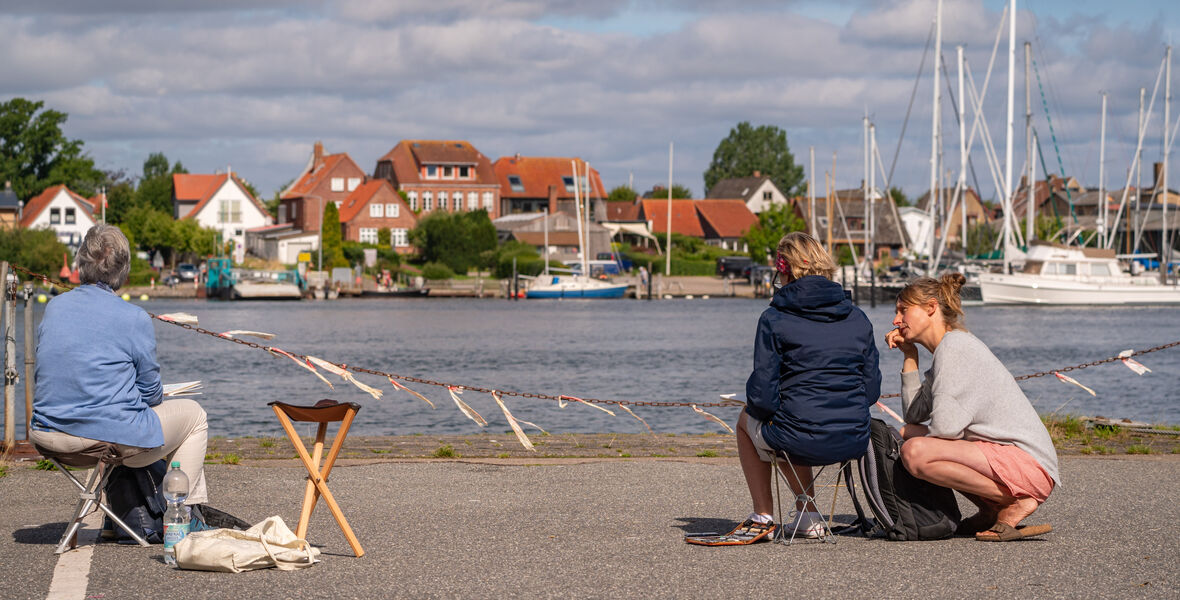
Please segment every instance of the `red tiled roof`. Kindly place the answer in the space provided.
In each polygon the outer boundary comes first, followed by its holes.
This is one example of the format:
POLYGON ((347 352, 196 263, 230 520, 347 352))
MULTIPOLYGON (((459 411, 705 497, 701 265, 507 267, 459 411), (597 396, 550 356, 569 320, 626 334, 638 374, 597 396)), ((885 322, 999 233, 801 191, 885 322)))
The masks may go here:
MULTIPOLYGON (((287 192, 281 197, 286 198, 301 197, 305 194, 313 191, 315 187, 331 174, 337 165, 346 160, 356 166, 350 157, 345 153, 324 156, 318 165, 314 165, 302 174, 296 182, 292 184, 287 192)), ((358 165, 356 170, 360 170, 358 165)))
POLYGON ((751 227, 759 222, 757 216, 750 211, 744 200, 738 199, 705 199, 694 201, 696 208, 707 229, 711 229, 720 238, 739 238, 751 227))
POLYGON ((606 221, 635 221, 640 220, 640 205, 630 202, 623 202, 606 202, 606 221))
POLYGON ((39 215, 63 189, 92 220, 95 208, 87 199, 70 190, 64 185, 55 185, 45 190, 37 196, 29 200, 24 206, 21 221, 21 226, 27 228, 33 223, 39 215))
MULTIPOLYGON (((574 191, 568 191, 562 177, 573 177, 573 162, 577 161, 578 172, 584 176, 588 164, 580 159, 564 157, 534 157, 513 156, 500 158, 492 165, 501 188, 501 198, 548 198, 550 186, 555 187, 557 199, 574 199, 574 191), (514 191, 508 179, 509 175, 518 175, 524 191, 514 191)), ((596 169, 590 168, 590 189, 589 194, 591 198, 602 198, 607 196, 599 174, 596 169)))
POLYGON ((389 160, 393 166, 393 179, 396 186, 423 183, 447 185, 453 183, 467 184, 498 185, 490 160, 472 146, 469 142, 462 141, 402 140, 392 149, 378 160, 378 164, 389 160), (420 175, 420 167, 425 164, 446 165, 474 165, 476 171, 474 180, 463 180, 422 179, 420 175))
MULTIPOLYGON (((193 217, 200 212, 212 197, 222 186, 226 182, 227 174, 173 174, 174 196, 177 201, 198 202, 186 215, 182 215, 181 218, 193 217)), ((235 176, 233 181, 245 195, 263 215, 269 214, 263 205, 252 195, 247 187, 235 176)))
POLYGON ((340 204, 339 219, 341 223, 346 223, 355 218, 383 186, 390 187, 389 192, 400 200, 400 195, 395 192, 385 179, 374 179, 359 186, 340 204))
MULTIPOLYGON (((673 199, 672 204, 672 232, 693 237, 704 238, 704 231, 701 225, 693 200, 685 199, 673 199)), ((640 218, 652 222, 651 230, 654 235, 668 232, 668 199, 643 199, 641 205, 640 218)))

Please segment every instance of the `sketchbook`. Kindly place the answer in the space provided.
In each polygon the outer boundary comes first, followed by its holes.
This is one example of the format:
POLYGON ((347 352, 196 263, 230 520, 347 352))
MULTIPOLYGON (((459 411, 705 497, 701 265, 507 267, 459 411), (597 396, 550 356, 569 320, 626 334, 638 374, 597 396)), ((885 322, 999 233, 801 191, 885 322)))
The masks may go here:
POLYGON ((163 396, 168 397, 177 397, 197 395, 202 394, 198 391, 203 386, 200 380, 196 381, 168 384, 163 385, 163 396))

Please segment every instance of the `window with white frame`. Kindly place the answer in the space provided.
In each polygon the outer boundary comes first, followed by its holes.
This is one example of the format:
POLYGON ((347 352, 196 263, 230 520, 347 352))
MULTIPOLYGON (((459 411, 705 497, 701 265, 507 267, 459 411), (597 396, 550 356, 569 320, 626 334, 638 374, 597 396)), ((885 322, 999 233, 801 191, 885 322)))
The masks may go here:
POLYGON ((463 211, 463 193, 456 191, 457 192, 452 192, 453 210, 456 211, 463 211))
POLYGON ((384 217, 384 205, 380 203, 373 203, 369 205, 369 216, 373 218, 380 218, 384 217))
POLYGON ((440 191, 438 194, 438 204, 439 210, 448 210, 448 193, 445 191, 440 191))
POLYGON ((524 192, 524 187, 522 181, 519 175, 513 175, 508 176, 510 187, 513 192, 524 192))
POLYGON ((468 192, 467 197, 468 209, 473 211, 479 209, 478 196, 478 192, 468 192))
POLYGON ((218 218, 220 223, 237 223, 242 221, 240 205, 240 200, 234 199, 226 199, 220 201, 218 218))
POLYGON ((278 208, 278 223, 286 223, 287 208, 286 204, 281 204, 278 208))
POLYGON ((378 228, 359 228, 359 242, 366 243, 376 244, 378 240, 378 228))
POLYGON ((387 218, 398 218, 400 213, 400 208, 398 204, 394 203, 389 203, 385 205, 385 213, 387 218))
POLYGON ((344 178, 338 177, 333 177, 330 182, 330 187, 331 191, 336 192, 340 192, 344 191, 345 187, 345 182, 344 178))
POLYGON ((423 211, 428 212, 433 210, 433 193, 430 191, 424 191, 423 194, 423 211))
POLYGON ((470 167, 466 166, 459 166, 458 169, 458 175, 460 179, 470 179, 470 167))
POLYGON ((438 167, 434 165, 427 165, 425 168, 425 177, 429 179, 438 179, 438 167))
POLYGON ((565 189, 569 193, 575 192, 575 187, 574 180, 573 176, 563 176, 562 179, 565 189))
POLYGON ((493 208, 493 196, 494 196, 492 192, 484 192, 482 196, 482 202, 483 200, 482 208, 490 212, 491 212, 493 208))
POLYGON ((418 206, 418 191, 409 191, 407 195, 408 197, 409 206, 412 211, 417 210, 418 206))
POLYGON ((56 225, 61 223, 61 209, 57 208, 51 208, 49 217, 50 221, 50 224, 56 225))
POLYGON ((347 187, 348 191, 354 191, 360 184, 363 178, 356 177, 348 178, 347 187))
POLYGON ((454 179, 454 168, 451 166, 445 166, 443 169, 443 178, 448 179, 454 179))
POLYGON ((69 225, 76 224, 76 209, 68 206, 65 210, 65 215, 64 222, 69 225))
POLYGON ((391 229, 391 245, 394 247, 401 247, 408 246, 408 230, 404 228, 391 229))

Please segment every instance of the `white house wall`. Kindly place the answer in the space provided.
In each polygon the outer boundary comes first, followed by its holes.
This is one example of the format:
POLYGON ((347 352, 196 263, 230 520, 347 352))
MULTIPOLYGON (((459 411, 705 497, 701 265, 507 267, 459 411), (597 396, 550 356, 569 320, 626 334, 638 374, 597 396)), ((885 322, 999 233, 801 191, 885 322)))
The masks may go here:
POLYGON ((765 180, 754 192, 747 201, 747 205, 751 212, 758 214, 769 208, 774 204, 785 204, 787 199, 770 180, 765 180), (766 191, 771 191, 771 199, 768 203, 763 197, 766 191))
POLYGON ((226 181, 194 217, 201 226, 214 229, 220 232, 223 241, 234 240, 233 262, 240 262, 244 259, 246 251, 245 238, 245 230, 272 224, 270 216, 261 212, 238 185, 228 178, 226 181), (221 201, 239 201, 240 220, 236 222, 220 223, 219 216, 221 201))
POLYGON ((45 228, 55 230, 58 240, 70 246, 75 247, 79 245, 86 231, 96 223, 88 212, 77 203, 63 188, 54 197, 29 226, 32 228, 45 228), (73 208, 75 212, 75 223, 71 225, 65 223, 65 212, 66 208, 73 208), (61 223, 54 225, 50 223, 50 215, 53 208, 58 209, 61 219, 61 223))

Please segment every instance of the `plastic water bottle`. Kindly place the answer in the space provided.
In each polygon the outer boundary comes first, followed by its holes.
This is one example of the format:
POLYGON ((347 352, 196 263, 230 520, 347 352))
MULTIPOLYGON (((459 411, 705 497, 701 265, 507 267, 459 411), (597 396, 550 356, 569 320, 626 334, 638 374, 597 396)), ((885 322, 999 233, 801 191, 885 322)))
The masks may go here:
POLYGON ((163 517, 164 525, 164 559, 166 564, 175 566, 176 562, 174 546, 189 533, 190 525, 190 516, 187 508, 183 504, 189 492, 189 482, 178 461, 173 461, 170 469, 165 476, 162 483, 163 494, 167 504, 167 509, 163 517))

